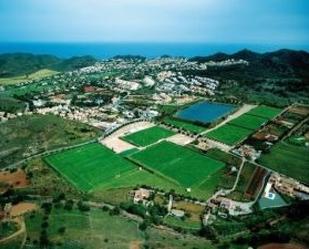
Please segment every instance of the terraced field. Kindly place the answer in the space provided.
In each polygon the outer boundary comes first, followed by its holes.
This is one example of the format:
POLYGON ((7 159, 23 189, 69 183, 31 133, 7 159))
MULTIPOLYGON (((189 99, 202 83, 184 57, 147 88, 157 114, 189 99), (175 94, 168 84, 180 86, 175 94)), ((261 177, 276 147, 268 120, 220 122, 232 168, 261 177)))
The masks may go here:
POLYGON ((80 190, 85 191, 91 190, 116 178, 119 178, 136 168, 133 164, 102 145, 95 143, 91 144, 49 156, 44 159, 46 162, 80 190))
POLYGON ((128 135, 121 138, 123 139, 123 140, 135 145, 143 147, 154 143, 161 139, 166 138, 175 134, 174 132, 163 128, 158 126, 154 126, 147 129, 142 130, 128 135))
POLYGON ((214 174, 217 171, 225 166, 225 164, 219 161, 215 160, 184 147, 169 142, 163 141, 135 154, 131 155, 130 158, 135 162, 161 175, 178 183, 184 187, 191 187, 199 185, 210 175, 214 174))

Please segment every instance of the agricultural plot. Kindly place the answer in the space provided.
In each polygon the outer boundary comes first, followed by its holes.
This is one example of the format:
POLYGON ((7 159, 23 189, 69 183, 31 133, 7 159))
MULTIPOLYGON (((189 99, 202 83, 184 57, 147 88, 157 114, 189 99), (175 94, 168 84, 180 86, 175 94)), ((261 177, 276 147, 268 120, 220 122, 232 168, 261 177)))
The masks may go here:
POLYGON ((268 119, 271 119, 278 115, 282 110, 281 109, 267 106, 262 105, 253 109, 246 113, 248 114, 261 117, 268 119))
POLYGON ((107 148, 99 144, 94 143, 49 156, 44 159, 48 164, 56 170, 79 189, 83 191, 88 191, 93 189, 104 183, 111 181, 116 178, 118 178, 134 169, 136 167, 131 163, 107 148))
POLYGON ((165 118, 163 121, 165 124, 173 126, 179 129, 183 129, 196 134, 203 132, 207 128, 198 125, 180 120, 171 118, 165 118))
POLYGON ((253 131, 248 129, 232 125, 226 124, 206 134, 206 137, 229 145, 234 145, 240 142, 250 135, 253 131))
MULTIPOLYGON (((98 209, 92 209, 88 212, 81 212, 74 208, 69 211, 63 208, 53 208, 48 219, 48 226, 46 230, 48 234, 48 239, 55 244, 62 244, 61 248, 113 248, 118 249, 125 248, 129 248, 132 242, 137 241, 143 241, 142 232, 138 229, 138 225, 136 222, 117 216, 112 216, 98 209), (65 228, 65 232, 59 232, 61 228, 65 228)), ((39 240, 42 229, 41 224, 45 221, 42 209, 37 212, 26 216, 26 223, 27 235, 31 238, 27 242, 39 240)))
POLYGON ((175 134, 174 132, 163 128, 158 126, 155 126, 150 128, 139 131, 128 135, 121 138, 125 141, 135 145, 144 147, 154 143, 161 139, 169 137, 175 134))
POLYGON ((255 130, 259 128, 261 126, 269 120, 266 119, 261 117, 250 115, 245 114, 229 122, 229 124, 237 126, 251 130, 255 130))
POLYGON ((304 147, 290 144, 286 142, 280 142, 272 147, 270 153, 263 154, 259 160, 259 163, 276 171, 283 174, 294 178, 306 184, 309 184, 309 158, 308 149, 304 147))
POLYGON ((184 187, 193 187, 202 184, 208 176, 213 174, 217 171, 225 166, 225 164, 219 161, 210 158, 186 148, 169 142, 163 141, 148 148, 132 155, 130 159, 162 176, 175 181, 184 187))

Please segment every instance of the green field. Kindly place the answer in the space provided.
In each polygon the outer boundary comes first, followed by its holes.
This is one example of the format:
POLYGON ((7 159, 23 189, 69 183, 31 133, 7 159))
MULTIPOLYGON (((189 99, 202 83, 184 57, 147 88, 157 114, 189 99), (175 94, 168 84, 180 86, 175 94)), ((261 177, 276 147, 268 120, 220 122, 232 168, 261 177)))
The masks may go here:
POLYGON ((145 167, 154 171, 159 174, 168 178, 174 180, 184 187, 191 187, 195 185, 198 186, 210 175, 223 168, 225 164, 198 153, 189 149, 169 142, 163 141, 133 155, 129 158, 145 167))
POLYGON ((259 163, 276 171, 283 174, 294 178, 306 184, 309 184, 309 153, 308 148, 292 145, 285 142, 280 142, 272 147, 270 153, 263 154, 259 160, 259 163))
MULTIPOLYGON (((68 249, 93 249, 104 248, 108 249, 149 248, 172 249, 187 249, 189 244, 191 248, 201 249, 215 249, 208 240, 199 237, 191 236, 184 236, 184 235, 167 231, 150 226, 145 231, 141 231, 138 227, 139 223, 121 216, 110 215, 108 212, 104 212, 100 209, 91 208, 89 212, 82 212, 75 208, 71 210, 67 210, 62 207, 57 208, 53 207, 49 215, 44 214, 43 210, 39 210, 33 214, 27 214, 25 219, 27 234, 27 240, 24 248, 35 249, 43 248, 39 243, 42 231, 46 231, 48 239, 51 242, 47 248, 68 249), (49 225, 45 228, 41 227, 45 221, 49 225), (59 228, 66 228, 63 233, 59 232, 59 228)), ((19 248, 21 244, 21 240, 12 247, 0 247, 7 249, 19 248)))
POLYGON ((133 164, 128 161, 107 148, 97 143, 87 145, 69 150, 46 157, 45 161, 79 189, 83 191, 88 191, 93 189, 104 183, 111 181, 116 178, 121 177, 135 168, 133 164))
POLYGON ((206 136, 207 137, 214 140, 230 145, 232 145, 236 144, 240 142, 250 135, 253 131, 248 129, 232 125, 226 124, 218 128, 207 133, 206 136))
POLYGON ((171 125, 177 128, 186 130, 190 132, 195 133, 197 134, 202 132, 206 130, 206 128, 191 123, 176 119, 170 118, 165 118, 163 121, 163 123, 165 123, 169 125, 171 125))
POLYGON ((68 146, 92 140, 99 136, 101 132, 95 128, 78 122, 66 120, 60 117, 52 115, 25 115, 0 124, 0 159, 1 163, 0 168, 4 167, 31 155, 40 153, 45 151, 68 146))
POLYGON ((261 117, 250 115, 244 114, 237 118, 232 120, 227 124, 233 125, 252 130, 256 130, 263 124, 267 122, 267 119, 261 117))
POLYGON ((43 79, 43 78, 51 76, 56 74, 59 72, 52 70, 47 69, 43 69, 34 73, 27 75, 13 77, 7 78, 0 78, 0 85, 16 84, 28 81, 37 80, 43 79))
POLYGON ((154 143, 161 139, 166 138, 175 134, 174 132, 163 128, 161 127, 155 126, 147 129, 142 130, 122 137, 122 139, 132 144, 143 147, 154 143))
POLYGON ((246 113, 248 114, 261 117, 268 119, 271 119, 278 115, 282 110, 281 109, 267 106, 262 105, 253 109, 246 113))

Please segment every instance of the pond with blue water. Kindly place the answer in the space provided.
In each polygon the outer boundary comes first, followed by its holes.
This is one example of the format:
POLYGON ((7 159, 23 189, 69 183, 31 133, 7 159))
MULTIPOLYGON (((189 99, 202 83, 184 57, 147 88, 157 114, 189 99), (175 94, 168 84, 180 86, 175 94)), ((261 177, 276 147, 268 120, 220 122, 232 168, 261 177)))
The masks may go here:
POLYGON ((236 109, 236 106, 234 105, 218 103, 213 103, 205 101, 203 102, 199 102, 179 111, 176 113, 176 117, 181 119, 186 120, 193 122, 210 123, 219 119, 220 118, 225 116, 232 112, 232 111, 236 109))

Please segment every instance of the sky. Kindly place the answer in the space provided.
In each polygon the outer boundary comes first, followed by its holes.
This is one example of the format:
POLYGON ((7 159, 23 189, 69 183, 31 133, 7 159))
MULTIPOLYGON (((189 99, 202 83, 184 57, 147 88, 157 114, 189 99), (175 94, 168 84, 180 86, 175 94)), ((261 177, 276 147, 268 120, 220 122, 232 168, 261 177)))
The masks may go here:
POLYGON ((182 42, 237 43, 290 44, 309 44, 309 0, 177 0, 0 0, 0 42, 16 41, 21 42, 27 41, 46 42, 182 42))

